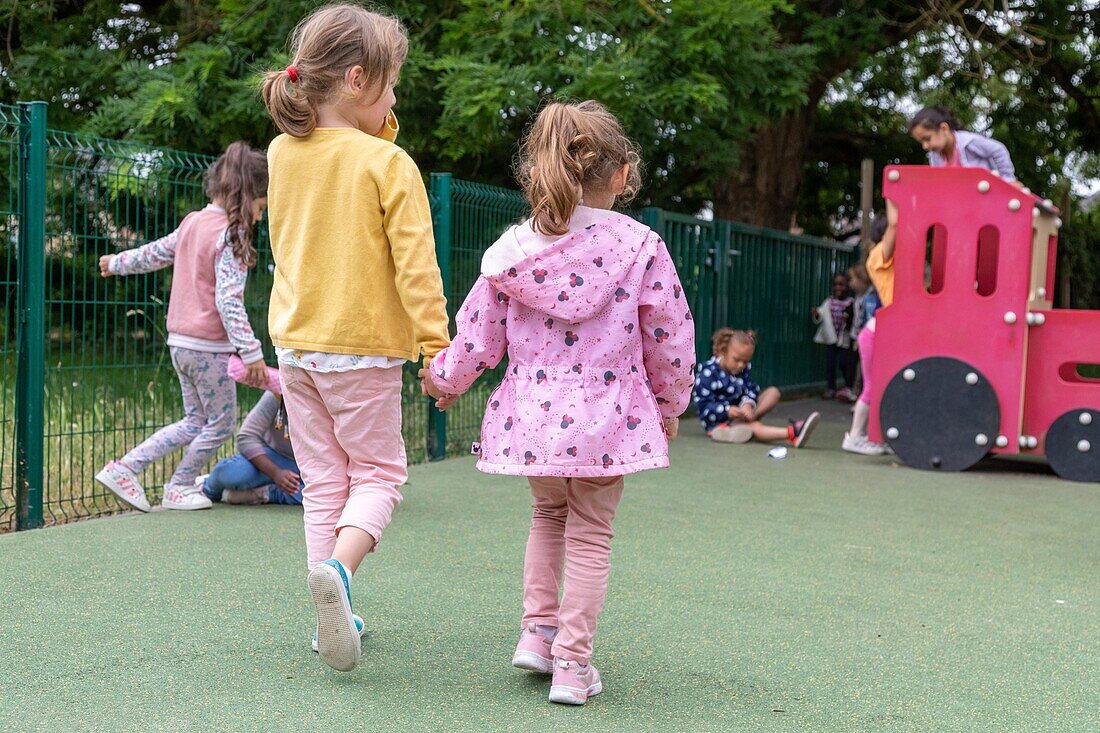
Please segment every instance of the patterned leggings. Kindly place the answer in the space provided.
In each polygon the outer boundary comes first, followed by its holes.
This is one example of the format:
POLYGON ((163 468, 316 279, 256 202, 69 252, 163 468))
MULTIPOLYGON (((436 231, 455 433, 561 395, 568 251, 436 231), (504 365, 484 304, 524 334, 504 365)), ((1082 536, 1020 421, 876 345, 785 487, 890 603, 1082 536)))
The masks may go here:
POLYGON ((185 413, 184 419, 161 429, 119 460, 136 474, 140 474, 150 464, 181 448, 186 450, 169 483, 185 491, 193 487, 194 481, 201 471, 215 456, 219 448, 232 437, 237 418, 236 387, 226 373, 230 354, 200 352, 178 347, 170 347, 171 358, 180 382, 185 413))

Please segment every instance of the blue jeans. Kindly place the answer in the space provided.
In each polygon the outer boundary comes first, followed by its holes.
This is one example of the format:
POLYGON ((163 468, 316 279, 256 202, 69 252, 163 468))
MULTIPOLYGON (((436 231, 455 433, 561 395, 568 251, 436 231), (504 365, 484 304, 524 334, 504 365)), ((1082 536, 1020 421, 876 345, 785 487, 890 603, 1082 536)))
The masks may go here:
MULTIPOLYGON (((204 482, 203 491, 214 503, 220 501, 225 490, 242 490, 268 486, 268 503, 295 505, 302 505, 302 491, 304 484, 300 482, 298 494, 288 495, 273 484, 271 478, 254 466, 251 461, 239 454, 218 462, 204 482)), ((265 448, 266 454, 279 468, 299 472, 295 461, 284 456, 269 448, 265 448)))

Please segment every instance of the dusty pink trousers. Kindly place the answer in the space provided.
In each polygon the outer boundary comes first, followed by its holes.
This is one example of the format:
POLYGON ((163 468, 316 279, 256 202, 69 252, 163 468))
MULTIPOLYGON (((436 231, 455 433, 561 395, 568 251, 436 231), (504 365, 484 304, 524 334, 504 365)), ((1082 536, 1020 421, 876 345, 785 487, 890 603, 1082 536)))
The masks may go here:
POLYGON ((555 656, 585 664, 589 663, 598 618, 603 606, 610 569, 610 544, 613 534, 611 526, 623 492, 623 477, 573 478, 529 477, 534 499, 532 521, 524 562, 524 612, 522 626, 532 623, 559 628, 552 650, 555 656), (564 589, 559 601, 564 562, 564 589))
POLYGON ((337 373, 314 372, 281 364, 280 372, 296 461, 304 483, 303 502, 308 568, 331 557, 339 530, 351 526, 367 531, 378 543, 395 507, 403 498, 397 488, 407 480, 407 462, 401 432, 401 403, 402 367, 369 368, 337 373))

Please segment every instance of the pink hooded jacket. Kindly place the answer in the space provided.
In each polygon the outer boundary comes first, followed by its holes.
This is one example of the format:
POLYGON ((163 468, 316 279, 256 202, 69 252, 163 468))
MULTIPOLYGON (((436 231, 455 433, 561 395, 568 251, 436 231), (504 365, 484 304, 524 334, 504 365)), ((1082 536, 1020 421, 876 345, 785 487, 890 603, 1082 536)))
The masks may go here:
MULTIPOLYGON (((467 391, 482 371, 496 366, 507 352, 510 362, 504 379, 490 396, 483 421, 478 469, 486 473, 537 476, 576 477, 614 476, 668 466, 668 446, 662 418, 679 416, 686 407, 693 387, 694 325, 676 270, 663 241, 649 228, 624 215, 610 214, 603 220, 569 234, 499 272, 483 272, 457 314, 457 334, 452 343, 430 362, 431 377, 440 390, 453 395, 467 391)), ((511 229, 494 248, 515 235, 511 229)), ((487 255, 482 270, 494 259, 487 255)))

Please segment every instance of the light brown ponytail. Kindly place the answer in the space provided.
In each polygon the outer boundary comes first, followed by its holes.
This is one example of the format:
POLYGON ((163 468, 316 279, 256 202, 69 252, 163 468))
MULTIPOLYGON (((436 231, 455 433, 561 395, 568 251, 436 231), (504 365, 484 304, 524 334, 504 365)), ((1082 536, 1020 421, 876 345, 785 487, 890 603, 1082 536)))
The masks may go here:
POLYGON ((264 103, 276 127, 281 131, 296 137, 306 137, 316 128, 316 110, 308 96, 295 90, 287 70, 267 72, 264 77, 261 92, 264 103))
POLYGON ((550 103, 540 112, 522 142, 515 173, 531 205, 534 230, 544 234, 559 235, 567 233, 569 221, 586 192, 601 192, 609 186, 613 175, 624 165, 628 166, 626 186, 618 201, 623 202, 631 200, 640 188, 639 157, 636 146, 625 134, 619 120, 600 103, 590 100, 576 104, 550 103))

